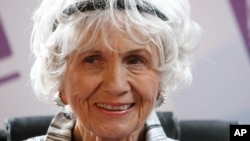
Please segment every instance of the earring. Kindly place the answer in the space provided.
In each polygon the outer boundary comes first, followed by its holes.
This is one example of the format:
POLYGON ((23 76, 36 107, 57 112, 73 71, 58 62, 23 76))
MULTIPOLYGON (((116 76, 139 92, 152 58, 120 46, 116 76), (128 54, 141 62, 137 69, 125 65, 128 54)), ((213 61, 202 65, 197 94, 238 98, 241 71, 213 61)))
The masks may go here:
POLYGON ((58 92, 57 92, 54 97, 53 100, 57 106, 59 106, 64 107, 65 105, 61 99, 60 93, 58 92))
POLYGON ((166 98, 163 92, 160 92, 160 93, 156 102, 155 107, 159 107, 163 105, 164 103, 165 105, 166 98))

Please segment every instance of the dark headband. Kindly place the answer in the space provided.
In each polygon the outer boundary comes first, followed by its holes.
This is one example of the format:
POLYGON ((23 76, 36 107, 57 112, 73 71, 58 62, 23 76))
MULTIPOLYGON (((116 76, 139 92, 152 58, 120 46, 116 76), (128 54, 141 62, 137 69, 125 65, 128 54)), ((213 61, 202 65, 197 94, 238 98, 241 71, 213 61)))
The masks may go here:
MULTIPOLYGON (((98 10, 104 10, 106 9, 108 5, 107 4, 107 0, 96 0, 92 1, 85 1, 79 2, 74 5, 69 6, 68 8, 63 11, 64 16, 67 17, 68 17, 75 14, 80 11, 80 12, 84 12, 98 10)), ((141 13, 147 13, 152 15, 156 15, 156 16, 164 21, 166 21, 168 20, 166 16, 157 9, 151 5, 146 2, 143 2, 143 6, 141 5, 136 5, 137 10, 141 13)), ((124 0, 117 0, 117 3, 115 8, 119 10, 123 10, 125 9, 125 5, 124 0)), ((53 27, 52 31, 54 32, 56 29, 59 23, 58 20, 55 20, 54 24, 53 22, 53 27)))

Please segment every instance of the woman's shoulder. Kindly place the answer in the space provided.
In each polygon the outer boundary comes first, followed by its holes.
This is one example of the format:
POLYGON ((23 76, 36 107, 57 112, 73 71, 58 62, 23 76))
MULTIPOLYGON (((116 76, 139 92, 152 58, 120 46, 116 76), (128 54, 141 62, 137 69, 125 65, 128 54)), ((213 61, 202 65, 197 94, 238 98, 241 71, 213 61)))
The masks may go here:
MULTIPOLYGON (((46 137, 46 135, 44 135, 42 136, 35 137, 25 140, 26 141, 45 141, 46 137)), ((167 138, 167 141, 179 141, 171 138, 167 138)))
POLYGON ((168 138, 167 141, 178 141, 180 140, 171 139, 173 138, 168 138))
POLYGON ((30 138, 24 141, 45 141, 46 135, 42 135, 44 136, 39 136, 30 138))

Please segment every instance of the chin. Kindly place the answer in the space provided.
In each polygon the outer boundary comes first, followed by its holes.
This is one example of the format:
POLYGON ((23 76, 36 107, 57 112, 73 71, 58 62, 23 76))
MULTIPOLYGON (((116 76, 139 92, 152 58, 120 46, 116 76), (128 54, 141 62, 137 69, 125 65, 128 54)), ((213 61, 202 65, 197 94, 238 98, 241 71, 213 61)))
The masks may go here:
POLYGON ((99 129, 98 133, 97 131, 96 134, 96 135, 102 138, 111 139, 115 139, 130 138, 130 137, 132 134, 137 132, 138 131, 134 128, 133 130, 131 127, 122 127, 118 125, 113 125, 115 126, 103 127, 103 129, 99 129))

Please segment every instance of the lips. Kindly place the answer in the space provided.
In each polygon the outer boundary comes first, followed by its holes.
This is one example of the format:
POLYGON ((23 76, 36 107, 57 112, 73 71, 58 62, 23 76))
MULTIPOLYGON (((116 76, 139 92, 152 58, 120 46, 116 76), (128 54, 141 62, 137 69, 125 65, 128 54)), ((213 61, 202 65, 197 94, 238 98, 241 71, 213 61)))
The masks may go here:
POLYGON ((96 105, 99 109, 100 108, 104 110, 111 111, 125 111, 133 107, 134 104, 133 103, 129 104, 125 104, 115 105, 105 104, 101 103, 97 103, 96 105))

